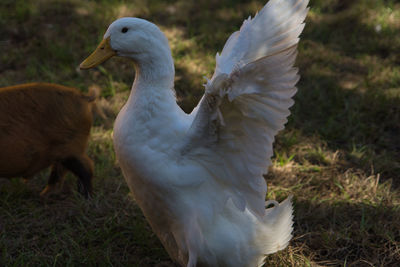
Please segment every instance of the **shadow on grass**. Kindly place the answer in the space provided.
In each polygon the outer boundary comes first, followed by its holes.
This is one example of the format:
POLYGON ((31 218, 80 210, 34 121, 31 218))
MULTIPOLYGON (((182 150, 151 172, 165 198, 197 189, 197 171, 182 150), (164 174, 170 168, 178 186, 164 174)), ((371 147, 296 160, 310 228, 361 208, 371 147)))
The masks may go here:
MULTIPOLYGON (((108 6, 102 6, 94 2, 68 1, 51 0, 47 1, 5 1, 0 4, 0 49, 9 53, 3 53, 0 57, 1 61, 0 70, 0 86, 6 86, 21 83, 40 81, 52 82, 80 88, 86 91, 90 83, 109 84, 109 78, 98 70, 84 73, 78 69, 79 63, 91 53, 101 39, 106 27, 113 20, 106 21, 105 16, 108 10, 108 6)), ((120 63, 119 72, 113 73, 115 80, 128 80, 132 74, 129 63, 120 63)), ((110 66, 115 69, 115 63, 110 66)))
POLYGON ((317 134, 333 150, 339 149, 345 151, 350 164, 357 165, 367 170, 373 164, 376 172, 383 173, 384 178, 394 178, 394 184, 397 188, 400 184, 400 97, 387 93, 391 88, 400 88, 399 69, 396 65, 397 59, 396 49, 400 47, 400 42, 393 41, 394 31, 388 28, 383 32, 379 32, 362 22, 362 13, 355 12, 324 19, 312 17, 308 22, 304 33, 300 49, 298 64, 302 77, 300 82, 292 117, 288 127, 299 129, 307 135, 317 134), (354 149, 363 151, 364 156, 356 161, 350 155, 354 149), (384 68, 389 67, 394 73, 385 76, 384 68))
POLYGON ((400 225, 400 212, 399 208, 392 205, 371 205, 364 203, 354 204, 346 202, 339 202, 332 204, 323 203, 317 204, 306 201, 295 201, 295 208, 296 212, 294 239, 291 246, 299 247, 303 247, 305 255, 309 254, 310 258, 315 262, 327 265, 344 266, 362 266, 368 263, 372 266, 395 266, 400 260, 400 237, 399 233, 400 225))
POLYGON ((90 200, 83 199, 79 194, 72 193, 63 197, 55 196, 45 199, 38 196, 40 181, 33 181, 28 185, 23 185, 16 180, 9 182, 7 186, 0 182, 0 245, 2 249, 0 260, 1 266, 65 266, 69 265, 104 266, 174 266, 137 206, 127 194, 128 190, 124 183, 121 187, 122 177, 110 181, 101 181, 108 189, 100 191, 90 200))

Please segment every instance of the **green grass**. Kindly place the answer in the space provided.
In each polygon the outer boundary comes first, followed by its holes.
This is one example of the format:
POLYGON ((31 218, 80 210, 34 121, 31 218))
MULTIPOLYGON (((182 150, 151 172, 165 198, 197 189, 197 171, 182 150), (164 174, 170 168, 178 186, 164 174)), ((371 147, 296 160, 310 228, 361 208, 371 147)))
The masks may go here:
MULTIPOLYGON (((213 71, 215 53, 221 50, 228 36, 240 27, 242 21, 263 6, 264 1, 204 1, 108 0, 98 1, 59 0, 19 1, 3 0, 0 5, 0 87, 34 81, 53 82, 76 87, 85 92, 92 83, 101 86, 103 99, 99 103, 109 117, 108 121, 95 120, 88 154, 95 162, 94 198, 86 202, 75 192, 76 178, 68 175, 64 192, 49 199, 40 199, 39 193, 46 183, 46 172, 25 184, 20 179, 0 180, 0 266, 174 266, 147 223, 131 196, 116 162, 112 146, 112 123, 120 107, 126 101, 133 78, 132 64, 122 59, 113 59, 96 69, 82 72, 76 67, 96 47, 109 23, 121 16, 138 16, 152 21, 159 25, 169 38, 176 66, 176 89, 179 103, 185 111, 191 111, 203 93, 203 76, 210 77, 213 71)), ((286 129, 276 137, 274 162, 266 178, 269 187, 268 198, 283 199, 290 194, 294 195, 295 209, 295 225, 294 237, 287 250, 268 256, 266 266, 398 266, 400 261, 400 37, 400 2, 392 0, 311 0, 311 8, 299 48, 298 65, 302 77, 298 85, 298 91, 286 129)))

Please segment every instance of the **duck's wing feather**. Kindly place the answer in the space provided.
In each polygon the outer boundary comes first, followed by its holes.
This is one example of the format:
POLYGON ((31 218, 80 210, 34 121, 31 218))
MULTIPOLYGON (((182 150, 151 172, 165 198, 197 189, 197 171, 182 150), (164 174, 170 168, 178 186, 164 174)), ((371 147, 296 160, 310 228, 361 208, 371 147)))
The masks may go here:
POLYGON ((277 132, 283 129, 293 103, 292 97, 297 90, 295 86, 299 78, 297 71, 293 66, 296 56, 299 36, 304 27, 303 22, 307 12, 308 0, 291 0, 287 1, 271 0, 254 18, 246 20, 239 31, 232 34, 225 45, 221 55, 216 54, 217 63, 214 75, 206 86, 206 91, 198 106, 193 112, 194 118, 191 126, 187 133, 181 152, 182 156, 197 160, 202 165, 209 169, 213 180, 223 188, 227 188, 228 195, 239 209, 243 210, 247 207, 257 214, 263 215, 265 211, 265 195, 267 189, 263 174, 267 173, 267 169, 270 164, 270 159, 273 154, 272 143, 277 132))

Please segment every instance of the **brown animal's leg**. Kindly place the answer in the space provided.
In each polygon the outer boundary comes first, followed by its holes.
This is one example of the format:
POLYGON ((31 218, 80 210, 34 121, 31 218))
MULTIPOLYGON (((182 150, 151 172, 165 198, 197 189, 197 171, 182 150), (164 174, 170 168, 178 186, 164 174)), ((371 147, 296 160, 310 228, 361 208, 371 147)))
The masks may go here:
POLYGON ((51 173, 49 177, 47 186, 46 186, 39 195, 44 196, 48 195, 56 190, 58 184, 62 185, 63 179, 65 177, 66 171, 65 167, 61 164, 60 163, 56 163, 52 165, 52 168, 51 173))
POLYGON ((86 155, 84 155, 77 157, 70 157, 62 161, 63 165, 77 176, 78 176, 78 191, 87 199, 92 193, 92 183, 91 181, 93 176, 94 168, 92 160, 86 155))

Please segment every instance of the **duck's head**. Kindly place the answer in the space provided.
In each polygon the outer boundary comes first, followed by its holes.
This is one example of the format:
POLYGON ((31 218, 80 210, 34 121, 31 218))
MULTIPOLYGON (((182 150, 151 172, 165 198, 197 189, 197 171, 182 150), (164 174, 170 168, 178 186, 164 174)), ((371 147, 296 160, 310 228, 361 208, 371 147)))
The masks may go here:
POLYGON ((137 18, 125 17, 114 21, 108 28, 101 42, 93 53, 80 64, 80 69, 87 69, 92 68, 104 62, 114 56, 118 56, 127 57, 132 59, 139 64, 143 61, 150 61, 155 59, 151 58, 160 53, 170 53, 167 39, 166 38, 156 25, 146 20, 137 18))

